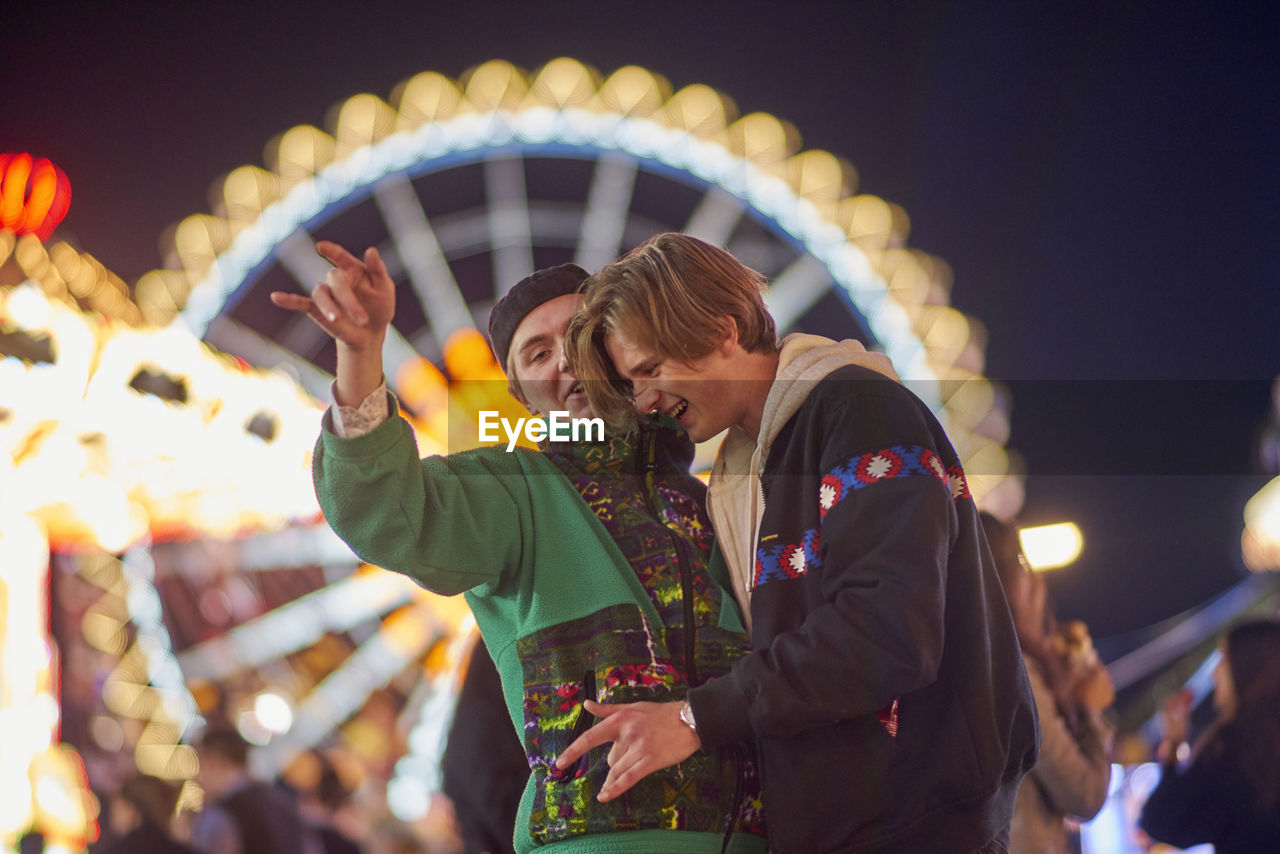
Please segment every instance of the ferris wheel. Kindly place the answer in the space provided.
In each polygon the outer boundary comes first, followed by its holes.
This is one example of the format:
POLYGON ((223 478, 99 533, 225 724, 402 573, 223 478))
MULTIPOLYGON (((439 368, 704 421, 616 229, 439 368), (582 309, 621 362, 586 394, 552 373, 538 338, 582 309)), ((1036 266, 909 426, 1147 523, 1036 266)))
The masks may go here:
MULTIPOLYGON (((323 237, 354 249, 378 246, 397 285, 397 314, 383 350, 386 373, 409 409, 426 450, 453 450, 440 410, 452 382, 501 376, 479 332, 490 307, 511 285, 538 268, 571 260, 592 272, 658 231, 683 231, 724 247, 771 281, 767 302, 781 332, 802 331, 860 340, 888 355, 903 378, 939 414, 965 463, 974 495, 989 506, 1021 503, 1004 445, 1009 433, 999 391, 984 378, 981 327, 949 306, 949 272, 944 262, 905 245, 910 223, 901 208, 873 196, 854 194, 854 167, 827 151, 802 150, 797 130, 765 112, 739 116, 733 100, 703 85, 674 89, 658 74, 631 65, 606 75, 564 57, 529 73, 502 61, 484 63, 456 79, 426 71, 399 85, 389 98, 358 94, 335 108, 329 130, 296 126, 268 144, 267 167, 242 166, 225 177, 215 211, 186 218, 174 228, 166 268, 146 274, 133 289, 138 310, 152 323, 179 321, 211 345, 254 366, 284 371, 318 400, 326 399, 336 356, 331 340, 308 319, 273 307, 270 290, 311 290, 328 271, 312 244, 323 237)), ((264 734, 256 758, 261 770, 276 773, 318 743, 385 685, 399 679, 408 687, 400 718, 409 733, 387 796, 394 811, 409 818, 426 809, 469 618, 462 601, 431 596, 394 575, 364 567, 316 518, 212 549, 198 544, 166 543, 127 558, 117 568, 144 607, 121 618, 147 619, 171 690, 188 708, 210 693, 237 694, 248 724, 264 734), (226 629, 181 639, 163 631, 153 596, 167 609, 225 616, 226 629), (299 680, 295 663, 337 637, 345 647, 317 678, 299 680), (272 674, 299 687, 284 709, 259 690, 272 674), (234 621, 238 587, 251 583, 258 604, 248 619, 234 621), (198 590, 201 566, 220 579, 214 595, 198 590)), ((142 666, 136 681, 157 676, 142 666)))

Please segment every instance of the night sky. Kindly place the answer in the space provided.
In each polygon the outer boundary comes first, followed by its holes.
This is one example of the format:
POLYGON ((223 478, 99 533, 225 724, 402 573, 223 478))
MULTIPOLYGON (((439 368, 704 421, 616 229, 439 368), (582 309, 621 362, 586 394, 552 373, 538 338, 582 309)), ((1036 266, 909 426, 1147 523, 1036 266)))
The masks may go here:
POLYGON ((1012 441, 1030 471, 1024 522, 1077 520, 1087 539, 1082 559, 1051 578, 1059 615, 1085 618, 1099 637, 1127 633, 1196 605, 1245 576, 1238 549, 1243 502, 1267 480, 1253 468, 1253 441, 1267 414, 1270 380, 1280 373, 1280 13, 1274 3, 752 3, 438 3, 170 3, 32 2, 8 11, 0 41, 0 149, 49 157, 69 174, 75 194, 60 232, 129 281, 162 264, 158 242, 164 229, 190 214, 209 211, 209 185, 237 165, 263 163, 263 145, 297 123, 323 125, 329 107, 363 90, 387 97, 398 82, 427 69, 453 76, 494 57, 531 70, 558 56, 573 56, 605 73, 635 63, 667 77, 675 87, 702 82, 734 98, 742 114, 765 110, 796 125, 807 147, 831 150, 857 166, 860 189, 902 205, 912 217, 911 245, 947 260, 956 275, 952 304, 983 322, 989 333, 987 376, 1007 382, 1014 398, 1012 441))

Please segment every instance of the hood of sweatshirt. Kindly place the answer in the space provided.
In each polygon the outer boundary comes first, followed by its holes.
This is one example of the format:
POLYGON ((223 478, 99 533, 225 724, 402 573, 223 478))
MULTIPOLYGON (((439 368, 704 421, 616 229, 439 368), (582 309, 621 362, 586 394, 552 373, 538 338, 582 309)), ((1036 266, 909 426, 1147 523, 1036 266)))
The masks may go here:
POLYGON ((792 334, 783 340, 777 373, 766 400, 759 435, 755 441, 738 427, 731 428, 725 437, 712 468, 708 496, 708 511, 732 576, 735 597, 741 606, 746 627, 751 628, 749 601, 757 531, 764 509, 760 480, 760 470, 778 433, 803 404, 814 387, 831 372, 847 365, 858 365, 899 381, 887 355, 867 351, 860 341, 849 339, 838 341, 810 334, 792 334))

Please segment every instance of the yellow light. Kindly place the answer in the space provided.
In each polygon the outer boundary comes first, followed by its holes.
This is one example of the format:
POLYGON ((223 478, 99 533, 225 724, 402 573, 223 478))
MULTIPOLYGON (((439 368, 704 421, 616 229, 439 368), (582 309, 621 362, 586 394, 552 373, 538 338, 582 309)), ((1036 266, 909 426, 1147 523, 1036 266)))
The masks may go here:
POLYGON ((816 203, 836 203, 851 191, 856 182, 856 173, 851 165, 828 152, 820 150, 809 150, 792 157, 787 163, 787 171, 793 187, 800 196, 816 203))
MULTIPOLYGON (((932 306, 924 309, 919 316, 921 320, 930 323, 922 337, 926 347, 946 353, 952 357, 950 361, 964 348, 969 338, 969 324, 967 318, 961 313, 949 307, 943 306, 932 306)), ((985 403, 989 409, 993 397, 985 403)))
POLYGON ((332 161, 336 148, 335 140, 325 132, 311 125, 301 125, 291 129, 267 146, 267 161, 272 164, 282 179, 290 183, 307 178, 332 161))
POLYGON ((778 162, 793 154, 799 145, 799 135, 792 126, 785 124, 769 113, 756 112, 744 117, 733 124, 729 129, 729 142, 735 151, 751 161, 764 165, 778 162))
POLYGON ((710 87, 700 84, 693 84, 680 90, 666 104, 666 113, 672 126, 685 130, 698 137, 708 138, 723 132, 737 108, 729 99, 710 87))
MULTIPOLYGON (((905 306, 918 307, 922 313, 937 307, 927 305, 931 283, 927 271, 916 254, 904 249, 894 249, 885 252, 882 258, 882 268, 892 296, 897 301, 905 306)), ((882 211, 890 224, 892 219, 889 207, 885 205, 882 211)))
POLYGON ((488 379, 501 380, 505 378, 495 361, 488 343, 482 334, 474 328, 464 328, 456 331, 450 335, 445 344, 444 353, 445 365, 451 376, 457 379, 488 379))
POLYGON ((1022 528, 1018 532, 1023 551, 1032 568, 1036 570, 1044 570, 1065 566, 1075 561, 1081 553, 1083 545, 1083 536, 1078 526, 1072 521, 1047 525, 1022 528))
POLYGON ((483 64, 464 76, 466 96, 471 103, 480 108, 489 110, 514 109, 528 92, 528 84, 522 72, 510 63, 499 60, 493 60, 483 64))
POLYGON ((398 108, 397 127, 402 130, 413 129, 423 124, 452 118, 464 102, 464 98, 454 81, 437 72, 423 72, 402 83, 393 94, 392 99, 398 108))
POLYGON ((595 93, 597 87, 596 74, 575 59, 562 57, 550 62, 539 71, 533 82, 532 93, 541 101, 556 108, 584 106, 595 93))
POLYGON ((280 182, 275 174, 253 166, 245 165, 230 172, 223 183, 223 197, 228 216, 232 220, 251 221, 259 215, 266 206, 277 199, 280 194, 280 182))
POLYGON ((202 275, 219 252, 229 245, 231 236, 228 224, 222 220, 209 215, 195 215, 185 218, 175 229, 173 239, 175 248, 188 272, 198 271, 197 275, 202 275))
POLYGON ((1273 479, 1247 502, 1244 510, 1245 530, 1242 536, 1242 549, 1246 566, 1255 571, 1260 571, 1280 568, 1280 477, 1273 479))
POLYGON ((337 152, 341 155, 357 150, 379 140, 395 129, 396 112, 380 98, 372 94, 364 93, 349 98, 339 109, 336 127, 337 152))
POLYGON ((624 66, 610 75, 602 85, 598 94, 599 102, 605 109, 636 117, 650 116, 662 108, 670 93, 670 87, 666 80, 638 66, 624 66))

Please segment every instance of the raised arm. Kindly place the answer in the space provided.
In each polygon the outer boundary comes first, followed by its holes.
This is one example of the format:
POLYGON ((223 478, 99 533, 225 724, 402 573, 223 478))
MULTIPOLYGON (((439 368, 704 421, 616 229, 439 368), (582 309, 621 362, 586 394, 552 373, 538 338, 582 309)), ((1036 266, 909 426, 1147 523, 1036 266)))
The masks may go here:
MULTIPOLYGON (((520 563, 525 520, 521 512, 527 490, 515 459, 487 459, 464 455, 420 459, 410 426, 395 416, 396 408, 389 396, 383 409, 394 417, 357 435, 333 430, 329 415, 313 458, 313 473, 318 497, 327 522, 363 560, 410 576, 437 593, 450 594, 497 582, 520 563)), ((273 291, 270 298, 278 306, 307 315, 337 342, 337 370, 333 393, 339 406, 356 407, 382 385, 382 346, 395 309, 394 285, 376 248, 368 248, 360 259, 334 242, 318 241, 315 250, 334 266, 310 296, 273 291)))

